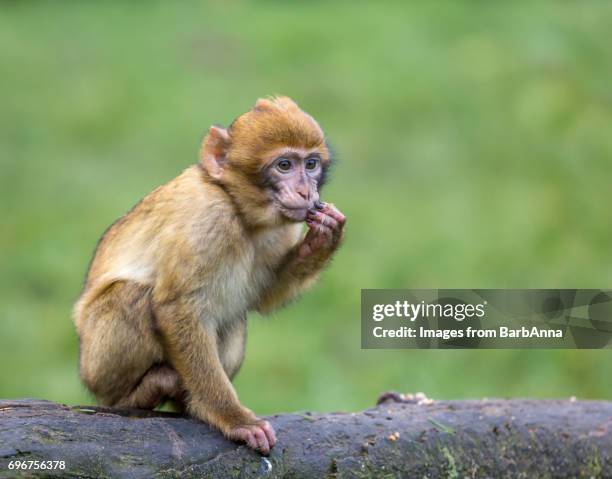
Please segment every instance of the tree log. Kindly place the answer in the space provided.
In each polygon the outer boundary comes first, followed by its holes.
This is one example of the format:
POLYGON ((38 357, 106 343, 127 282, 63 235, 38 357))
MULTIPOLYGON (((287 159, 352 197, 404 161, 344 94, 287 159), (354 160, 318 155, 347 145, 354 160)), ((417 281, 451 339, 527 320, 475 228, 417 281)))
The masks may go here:
POLYGON ((202 423, 176 414, 82 406, 73 407, 40 400, 0 400, 0 477, 140 478, 265 477, 269 478, 372 477, 445 478, 500 477, 612 477, 612 402, 559 400, 502 400, 436 401, 424 404, 389 402, 358 413, 304 413, 280 414, 268 418, 275 427, 279 441, 267 459, 243 445, 224 439, 221 434, 202 423), (64 461, 65 469, 35 469, 42 461, 64 461), (19 461, 32 469, 10 469, 19 461))

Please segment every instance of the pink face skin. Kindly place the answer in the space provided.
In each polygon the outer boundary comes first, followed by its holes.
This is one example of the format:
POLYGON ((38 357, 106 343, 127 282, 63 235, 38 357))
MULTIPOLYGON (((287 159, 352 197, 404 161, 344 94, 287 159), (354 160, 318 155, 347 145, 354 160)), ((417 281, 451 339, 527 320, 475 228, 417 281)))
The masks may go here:
POLYGON ((301 222, 307 219, 308 211, 313 209, 319 200, 318 188, 326 167, 322 162, 322 156, 315 150, 292 149, 283 149, 276 153, 264 171, 264 183, 273 202, 285 218, 293 222, 301 222))

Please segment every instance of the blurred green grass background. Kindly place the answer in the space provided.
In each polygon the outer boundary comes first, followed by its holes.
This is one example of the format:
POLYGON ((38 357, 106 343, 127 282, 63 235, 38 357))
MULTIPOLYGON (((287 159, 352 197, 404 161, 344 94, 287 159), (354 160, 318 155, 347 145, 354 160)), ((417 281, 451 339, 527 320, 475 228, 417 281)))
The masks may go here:
POLYGON ((349 217, 346 244, 318 285, 301 300, 267 320, 252 316, 246 361, 235 383, 242 401, 259 413, 307 409, 354 410, 372 405, 379 391, 424 391, 433 398, 508 397, 547 397, 612 398, 610 351, 368 351, 360 350, 359 288, 452 287, 463 288, 612 287, 611 179, 612 175, 612 56, 610 50, 611 4, 600 2, 248 2, 46 2, 12 1, 0 5, 0 216, 0 398, 35 397, 70 403, 91 403, 77 376, 77 340, 70 317, 92 251, 103 230, 143 196, 196 160, 200 139, 210 123, 227 124, 262 96, 278 93, 290 95, 321 122, 337 151, 338 165, 322 197, 337 204, 349 217))

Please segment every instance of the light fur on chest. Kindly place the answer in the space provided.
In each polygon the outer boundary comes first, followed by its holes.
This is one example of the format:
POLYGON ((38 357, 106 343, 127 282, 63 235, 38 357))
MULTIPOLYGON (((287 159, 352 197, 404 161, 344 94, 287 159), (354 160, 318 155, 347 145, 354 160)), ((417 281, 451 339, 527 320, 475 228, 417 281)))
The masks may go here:
POLYGON ((242 248, 237 249, 237 254, 223 265, 221 270, 216 273, 214 284, 208 284, 203 293, 209 307, 219 312, 223 311, 224 318, 219 317, 217 321, 225 322, 243 317, 247 311, 256 305, 262 293, 272 285, 276 279, 276 271, 286 256, 299 240, 302 225, 296 224, 263 231, 258 233, 242 248))

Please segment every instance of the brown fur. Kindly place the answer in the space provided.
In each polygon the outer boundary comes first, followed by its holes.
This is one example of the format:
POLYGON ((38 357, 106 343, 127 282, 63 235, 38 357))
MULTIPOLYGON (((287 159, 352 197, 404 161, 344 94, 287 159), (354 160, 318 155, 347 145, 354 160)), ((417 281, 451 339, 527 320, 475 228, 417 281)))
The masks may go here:
POLYGON ((246 313, 250 310, 270 311, 297 296, 304 288, 313 283, 335 247, 311 258, 300 258, 301 224, 285 221, 255 180, 278 148, 292 147, 318 151, 324 163, 330 160, 321 128, 290 99, 282 98, 259 100, 253 109, 237 119, 228 131, 212 131, 204 140, 200 164, 188 168, 181 175, 153 191, 106 232, 99 244, 89 270, 83 292, 74 308, 74 318, 80 340, 80 373, 85 384, 104 405, 154 408, 168 398, 185 405, 189 413, 216 426, 230 438, 242 439, 265 451, 267 443, 261 438, 264 433, 270 436, 271 427, 241 405, 230 381, 243 361, 246 336, 246 313))

